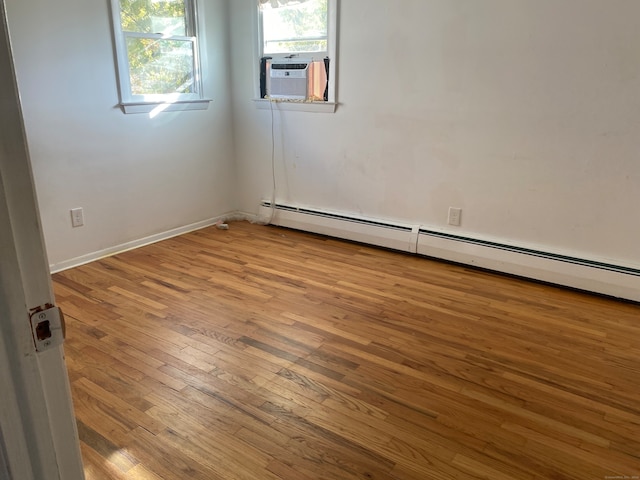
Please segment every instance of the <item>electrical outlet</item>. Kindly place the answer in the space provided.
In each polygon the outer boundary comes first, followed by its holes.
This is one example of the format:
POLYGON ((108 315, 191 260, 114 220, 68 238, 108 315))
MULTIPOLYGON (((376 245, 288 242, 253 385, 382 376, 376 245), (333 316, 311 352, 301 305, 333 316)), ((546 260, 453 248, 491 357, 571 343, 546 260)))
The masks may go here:
POLYGON ((460 226, 461 224, 461 219, 462 209, 460 208, 449 207, 448 218, 448 224, 451 225, 456 226, 460 226))
POLYGON ((74 227, 79 227, 84 225, 84 221, 83 210, 82 208, 75 208, 70 210, 71 215, 72 225, 74 227))

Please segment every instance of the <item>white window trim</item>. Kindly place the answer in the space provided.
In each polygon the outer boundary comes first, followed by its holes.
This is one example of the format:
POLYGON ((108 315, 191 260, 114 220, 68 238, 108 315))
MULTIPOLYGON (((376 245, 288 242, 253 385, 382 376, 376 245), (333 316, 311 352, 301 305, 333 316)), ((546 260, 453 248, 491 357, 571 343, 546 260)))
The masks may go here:
MULTIPOLYGON (((203 90, 202 75, 202 69, 205 62, 199 48, 201 42, 203 29, 199 20, 197 0, 185 0, 186 14, 186 20, 194 32, 194 37, 175 37, 181 39, 189 39, 193 42, 195 79, 197 93, 183 94, 132 95, 131 90, 128 58, 125 38, 125 34, 122 29, 120 5, 120 0, 111 0, 112 19, 117 66, 119 97, 119 104, 124 113, 149 113, 152 117, 161 112, 166 111, 206 110, 212 99, 205 98, 203 90)), ((153 35, 144 35, 145 38, 155 37, 162 38, 161 34, 153 35)))
POLYGON ((324 113, 335 113, 338 104, 330 101, 301 101, 281 99, 275 100, 255 98, 254 101, 257 108, 263 110, 270 110, 270 109, 286 111, 298 111, 324 113))
POLYGON ((141 113, 148 113, 151 118, 162 112, 188 111, 191 110, 206 110, 212 99, 197 99, 199 100, 175 101, 139 102, 120 102, 120 105, 123 111, 128 114, 141 113))
MULTIPOLYGON (((286 110, 325 113, 334 113, 338 105, 336 92, 337 78, 336 72, 337 68, 338 16, 339 0, 328 0, 328 12, 327 52, 316 52, 312 53, 296 52, 301 57, 322 60, 326 55, 330 60, 330 65, 328 82, 329 92, 328 101, 309 101, 303 102, 295 100, 278 100, 275 104, 279 110, 286 110)), ((272 100, 260 98, 260 86, 259 82, 260 72, 259 67, 260 59, 265 56, 263 49, 264 43, 263 38, 262 17, 261 8, 258 4, 256 9, 257 39, 256 43, 257 59, 254 68, 254 103, 258 109, 270 109, 272 100)), ((288 54, 267 54, 275 58, 283 58, 288 54)))

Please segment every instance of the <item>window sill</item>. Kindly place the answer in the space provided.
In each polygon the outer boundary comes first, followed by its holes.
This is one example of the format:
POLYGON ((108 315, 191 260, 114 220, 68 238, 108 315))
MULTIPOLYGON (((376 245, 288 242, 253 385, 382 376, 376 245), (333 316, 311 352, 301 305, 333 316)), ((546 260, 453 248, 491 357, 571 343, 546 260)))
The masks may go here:
POLYGON ((271 108, 284 111, 298 111, 322 113, 333 113, 336 111, 337 103, 333 102, 309 102, 290 100, 277 100, 273 101, 266 99, 254 99, 253 101, 258 109, 270 110, 271 108))
POLYGON ((154 116, 161 112, 196 110, 206 110, 212 100, 208 99, 202 99, 200 100, 190 100, 170 102, 123 102, 119 105, 125 114, 147 113, 154 116))

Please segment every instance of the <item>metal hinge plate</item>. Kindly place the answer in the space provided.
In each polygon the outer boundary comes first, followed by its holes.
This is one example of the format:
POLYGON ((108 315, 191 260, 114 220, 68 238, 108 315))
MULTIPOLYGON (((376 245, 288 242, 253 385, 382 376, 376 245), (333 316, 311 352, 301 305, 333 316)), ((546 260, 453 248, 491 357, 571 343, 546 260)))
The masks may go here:
POLYGON ((46 306, 37 308, 30 316, 33 337, 37 352, 41 352, 63 344, 65 336, 65 325, 64 316, 59 307, 47 305, 46 306))

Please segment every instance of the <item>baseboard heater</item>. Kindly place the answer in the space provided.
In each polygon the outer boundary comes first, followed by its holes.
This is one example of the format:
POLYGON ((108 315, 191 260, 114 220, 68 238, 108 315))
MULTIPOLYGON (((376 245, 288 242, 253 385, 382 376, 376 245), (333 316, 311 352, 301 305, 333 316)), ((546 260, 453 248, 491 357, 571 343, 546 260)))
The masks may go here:
MULTIPOLYGON (((359 242, 478 267, 625 299, 640 302, 640 268, 613 264, 602 260, 588 259, 495 241, 452 234, 423 226, 356 216, 306 207, 300 207, 276 203, 272 224, 359 242)), ((272 204, 265 200, 261 205, 261 214, 269 219, 272 204)))

